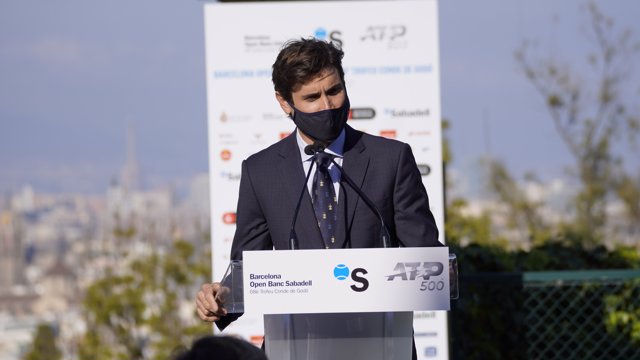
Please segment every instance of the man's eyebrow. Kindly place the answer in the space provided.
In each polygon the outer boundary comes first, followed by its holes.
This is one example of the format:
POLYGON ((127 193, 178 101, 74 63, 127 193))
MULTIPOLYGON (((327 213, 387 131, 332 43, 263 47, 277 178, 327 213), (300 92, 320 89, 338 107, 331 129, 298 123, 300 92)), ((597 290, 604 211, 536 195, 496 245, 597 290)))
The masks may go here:
POLYGON ((320 96, 320 92, 316 91, 317 92, 313 92, 302 95, 302 99, 307 99, 311 98, 318 97, 320 96))
MULTIPOLYGON (((303 100, 309 99, 316 98, 320 97, 320 91, 316 91, 314 92, 310 92, 306 94, 300 95, 303 100)), ((330 93, 335 92, 344 88, 343 84, 340 82, 338 82, 332 86, 328 89, 327 88, 327 93, 330 93)))
POLYGON ((343 88, 343 84, 340 82, 337 83, 329 88, 328 91, 329 92, 338 90, 342 90, 343 88))

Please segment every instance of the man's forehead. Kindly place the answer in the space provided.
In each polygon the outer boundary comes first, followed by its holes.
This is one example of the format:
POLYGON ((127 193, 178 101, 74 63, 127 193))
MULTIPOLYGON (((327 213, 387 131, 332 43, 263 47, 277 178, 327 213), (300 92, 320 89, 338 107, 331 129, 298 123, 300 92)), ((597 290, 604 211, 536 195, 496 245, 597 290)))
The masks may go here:
POLYGON ((333 76, 337 77, 338 82, 339 81, 338 72, 334 66, 325 68, 317 74, 313 76, 307 81, 301 84, 297 84, 292 88, 293 92, 296 92, 306 85, 310 85, 314 83, 322 81, 328 78, 333 76))

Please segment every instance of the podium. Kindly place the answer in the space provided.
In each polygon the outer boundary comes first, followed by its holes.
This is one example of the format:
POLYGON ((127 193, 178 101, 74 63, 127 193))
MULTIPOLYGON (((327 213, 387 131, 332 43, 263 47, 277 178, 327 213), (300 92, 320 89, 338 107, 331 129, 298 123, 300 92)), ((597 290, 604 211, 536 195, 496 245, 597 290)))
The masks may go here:
POLYGON ((246 312, 264 315, 265 339, 265 350, 268 358, 285 360, 316 359, 348 360, 357 359, 384 360, 411 360, 413 335, 413 311, 436 310, 449 310, 450 298, 457 298, 457 265, 455 256, 450 256, 446 247, 435 248, 410 248, 256 251, 243 251, 243 261, 232 261, 223 279, 218 299, 230 314, 246 312))

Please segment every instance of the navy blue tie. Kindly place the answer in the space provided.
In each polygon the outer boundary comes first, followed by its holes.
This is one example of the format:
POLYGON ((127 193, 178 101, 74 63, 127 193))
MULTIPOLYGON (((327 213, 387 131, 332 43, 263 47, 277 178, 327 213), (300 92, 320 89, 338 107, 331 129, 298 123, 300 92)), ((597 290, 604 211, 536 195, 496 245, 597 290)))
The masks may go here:
POLYGON ((332 156, 325 153, 317 153, 316 156, 317 169, 314 177, 312 189, 312 200, 317 221, 326 249, 335 246, 335 239, 337 220, 337 199, 332 180, 329 173, 328 168, 331 163, 332 156))

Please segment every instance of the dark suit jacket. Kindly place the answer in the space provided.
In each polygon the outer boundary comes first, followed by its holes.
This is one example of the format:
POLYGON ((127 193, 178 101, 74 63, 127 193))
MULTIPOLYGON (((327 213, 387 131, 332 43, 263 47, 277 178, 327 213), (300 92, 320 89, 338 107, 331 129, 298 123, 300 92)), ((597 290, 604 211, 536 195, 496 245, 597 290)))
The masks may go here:
MULTIPOLYGON (((389 229, 393 244, 397 246, 409 247, 440 246, 437 227, 429 207, 428 197, 410 147, 405 143, 362 133, 346 125, 346 136, 343 154, 343 167, 346 173, 378 207, 389 229)), ((243 162, 237 213, 236 231, 231 252, 231 259, 242 259, 242 250, 288 249, 289 234, 296 203, 302 188, 307 185, 295 133, 264 150, 253 155, 243 162)), ((339 220, 335 248, 368 248, 381 247, 379 236, 381 223, 376 215, 343 179, 341 183, 338 210, 339 220)), ((305 190, 295 228, 301 249, 320 249, 324 247, 308 191, 305 190)))
MULTIPOLYGON (((300 153, 295 132, 283 140, 253 155, 243 162, 237 213, 236 231, 231 250, 231 259, 242 259, 242 250, 277 250, 288 249, 291 224, 299 194, 305 188, 301 206, 295 228, 301 249, 323 249, 324 245, 306 186, 300 153)), ((429 207, 428 197, 409 145, 402 142, 365 134, 346 125, 346 137, 343 152, 343 168, 346 173, 375 204, 381 213, 389 230, 394 246, 412 247, 441 246, 435 221, 429 207)), ((342 178, 338 203, 339 221, 335 248, 369 248, 382 247, 379 237, 381 224, 376 215, 342 178)), ((232 313, 215 323, 221 330, 238 317, 232 313)))

